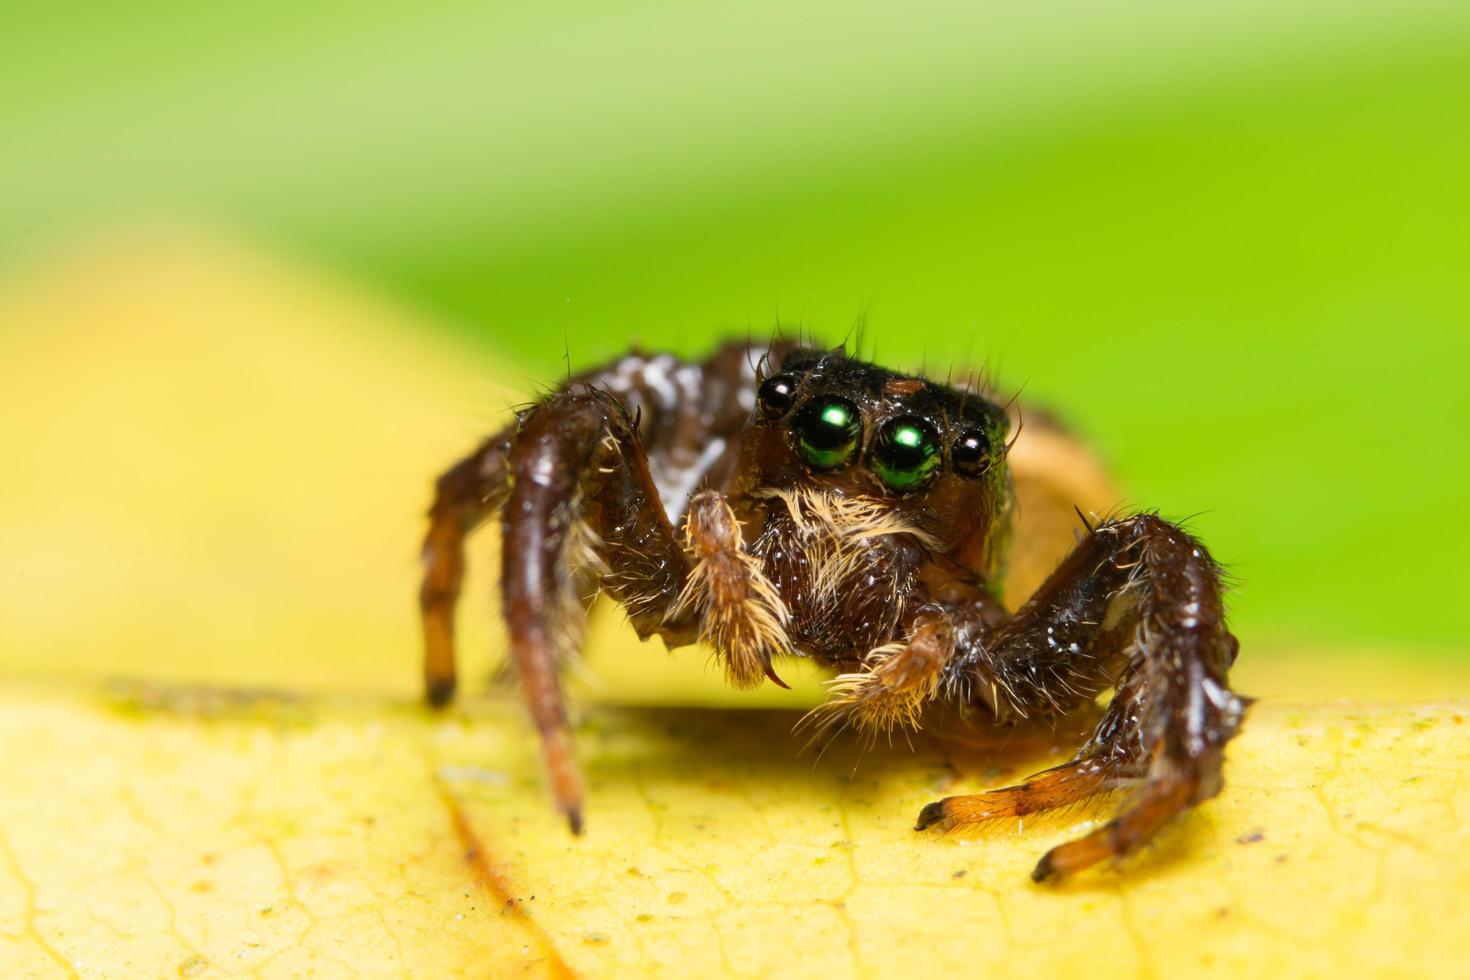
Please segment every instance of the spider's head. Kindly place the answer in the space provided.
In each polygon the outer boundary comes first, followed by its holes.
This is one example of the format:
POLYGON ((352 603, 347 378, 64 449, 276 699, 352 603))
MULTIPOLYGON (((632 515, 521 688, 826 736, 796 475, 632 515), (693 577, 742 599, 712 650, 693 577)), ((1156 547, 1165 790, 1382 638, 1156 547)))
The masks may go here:
POLYGON ((741 490, 755 496, 802 490, 870 500, 934 540, 947 552, 986 553, 1000 522, 1007 491, 1005 457, 1008 420, 1003 409, 980 396, 848 358, 840 353, 797 349, 763 371, 758 384, 756 411, 742 441, 741 490))

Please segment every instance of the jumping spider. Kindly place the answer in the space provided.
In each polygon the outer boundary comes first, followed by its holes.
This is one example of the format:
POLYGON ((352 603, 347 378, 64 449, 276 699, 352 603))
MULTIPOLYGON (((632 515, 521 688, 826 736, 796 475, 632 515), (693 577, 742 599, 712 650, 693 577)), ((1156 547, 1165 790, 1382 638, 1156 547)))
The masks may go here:
POLYGON ((1247 703, 1226 684, 1238 647, 1224 620, 1220 571, 1199 541, 1151 512, 1082 524, 1080 541, 1028 600, 1012 613, 997 598, 1015 500, 1007 463, 1012 417, 982 395, 874 366, 847 355, 780 342, 764 353, 731 343, 700 364, 634 354, 571 379, 439 478, 424 550, 423 612, 427 698, 436 706, 448 702, 456 685, 451 621, 463 574, 463 537, 498 510, 502 521, 503 607, 515 667, 540 736, 552 793, 575 833, 581 830, 583 787, 573 755, 558 669, 576 652, 589 595, 603 591, 622 604, 640 637, 661 636, 670 648, 701 641, 711 645, 731 684, 744 689, 779 680, 772 663, 778 656, 808 657, 840 673, 817 717, 833 731, 848 724, 880 731, 916 725, 926 704, 948 705, 992 719, 1059 716, 1114 690, 1096 730, 1071 760, 1012 787, 940 800, 922 808, 916 828, 953 828, 1059 808, 1122 787, 1132 791, 1111 821, 1041 857, 1032 878, 1053 880, 1138 849, 1172 818, 1220 792, 1224 746, 1238 730, 1247 703))

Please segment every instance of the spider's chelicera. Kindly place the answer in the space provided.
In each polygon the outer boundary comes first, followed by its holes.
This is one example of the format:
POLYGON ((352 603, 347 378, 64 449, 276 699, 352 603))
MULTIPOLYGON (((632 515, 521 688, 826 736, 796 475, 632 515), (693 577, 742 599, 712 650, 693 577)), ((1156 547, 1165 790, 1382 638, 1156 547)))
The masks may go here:
POLYGON ((575 831, 581 830, 583 787, 573 755, 558 670, 575 652, 589 596, 601 591, 621 603, 641 637, 660 636, 671 647, 702 641, 712 646, 730 682, 739 688, 780 681, 773 664, 783 656, 809 657, 839 673, 814 720, 828 732, 851 726, 881 731, 918 724, 926 706, 950 705, 998 719, 1058 716, 1115 691, 1093 734, 1070 761, 1008 788, 932 802, 919 813, 918 828, 952 828, 1061 807, 1121 787, 1133 789, 1110 822, 1045 854, 1034 871, 1036 881, 1059 878, 1139 848, 1167 821, 1220 791, 1224 748, 1240 726, 1246 704, 1226 683, 1238 647, 1225 622, 1219 570, 1199 541, 1152 512, 1084 525, 1078 545, 1014 613, 997 598, 1014 505, 1007 459, 1010 416, 982 395, 876 367, 845 355, 782 343, 763 353, 730 343, 701 363, 635 354, 581 375, 535 405, 440 478, 426 542, 422 600, 428 699, 444 705, 456 686, 451 618, 462 580, 464 536, 498 511, 502 524, 503 604, 512 657, 542 743, 552 793, 575 831))

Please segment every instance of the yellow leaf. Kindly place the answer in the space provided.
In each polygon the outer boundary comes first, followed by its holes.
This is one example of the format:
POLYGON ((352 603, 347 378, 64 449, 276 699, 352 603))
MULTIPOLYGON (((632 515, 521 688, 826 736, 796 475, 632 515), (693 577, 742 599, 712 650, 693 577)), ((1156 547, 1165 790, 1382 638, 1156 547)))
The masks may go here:
MULTIPOLYGON (((99 249, 8 286, 0 302, 7 384, 0 392, 0 672, 0 976, 455 974, 502 976, 627 973, 799 975, 1193 973, 1228 975, 1449 974, 1470 960, 1470 938, 1447 922, 1470 888, 1470 764, 1465 675, 1303 658, 1274 662, 1247 647, 1238 677, 1244 690, 1266 694, 1231 749, 1225 794, 1164 831, 1156 845, 1124 866, 1046 889, 1026 876, 1044 849, 1083 830, 1094 813, 952 840, 911 830, 918 808, 939 796, 1007 782, 1068 752, 1076 735, 937 732, 896 747, 837 744, 817 763, 788 732, 818 681, 753 696, 727 693, 693 650, 674 655, 631 641, 614 612, 596 623, 577 690, 579 751, 589 779, 588 834, 572 839, 545 799, 535 747, 513 695, 475 691, 442 717, 419 708, 414 557, 430 477, 496 423, 515 386, 466 366, 473 362, 386 302, 192 237, 157 236, 99 249), (1431 691, 1438 701, 1383 701, 1431 691), (1378 702, 1321 699, 1367 692, 1378 702)), ((496 641, 486 547, 480 547, 463 634, 467 678, 486 677, 496 641)))

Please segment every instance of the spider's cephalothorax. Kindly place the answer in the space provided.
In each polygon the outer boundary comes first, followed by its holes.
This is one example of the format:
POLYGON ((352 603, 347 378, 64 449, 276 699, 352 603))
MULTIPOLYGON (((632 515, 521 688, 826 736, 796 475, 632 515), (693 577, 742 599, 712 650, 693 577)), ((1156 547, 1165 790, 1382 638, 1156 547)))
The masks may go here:
POLYGON ((917 724, 926 705, 949 704, 999 717, 1058 716, 1115 689, 1098 729, 1071 761, 1007 789, 940 801, 923 808, 918 827, 954 827, 1052 809, 1122 786, 1137 787, 1117 817, 1085 837, 1051 850, 1036 867, 1036 880, 1059 877, 1139 848, 1166 821, 1219 791, 1224 746, 1238 728, 1246 705, 1226 685, 1237 644, 1225 625, 1219 571, 1202 546, 1182 530, 1149 513, 1095 523, 1026 602, 1010 613, 997 597, 1012 511, 1007 411, 978 394, 865 364, 842 353, 779 344, 764 353, 731 343, 700 364, 635 354, 571 380, 441 477, 425 546, 424 617, 427 696, 440 705, 454 693, 452 614, 463 576, 463 536, 498 510, 503 527, 503 604, 515 665, 541 737, 554 797, 576 831, 581 829, 582 786, 571 748, 557 667, 575 653, 589 585, 622 603, 641 636, 661 635, 671 647, 703 640, 714 648, 731 683, 743 688, 778 679, 776 658, 807 656, 837 671, 830 698, 812 716, 829 733, 850 725, 881 731, 917 724))
POLYGON ((828 353, 800 351, 782 358, 778 371, 758 384, 756 409, 741 438, 740 461, 733 496, 737 517, 747 529, 748 549, 791 613, 784 645, 834 664, 856 668, 874 650, 896 639, 928 592, 919 583, 953 577, 958 570, 977 583, 994 576, 993 532, 1003 526, 1008 501, 1004 459, 1007 418, 999 408, 980 398, 828 353))

